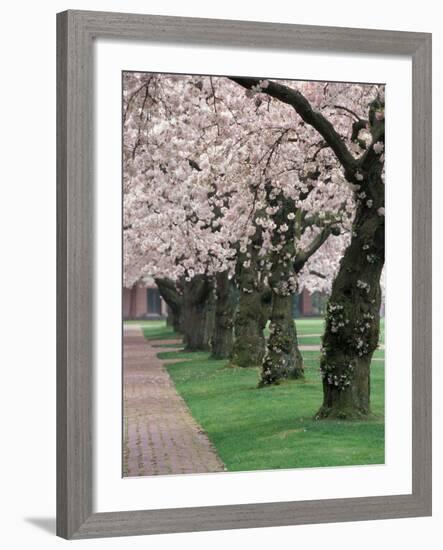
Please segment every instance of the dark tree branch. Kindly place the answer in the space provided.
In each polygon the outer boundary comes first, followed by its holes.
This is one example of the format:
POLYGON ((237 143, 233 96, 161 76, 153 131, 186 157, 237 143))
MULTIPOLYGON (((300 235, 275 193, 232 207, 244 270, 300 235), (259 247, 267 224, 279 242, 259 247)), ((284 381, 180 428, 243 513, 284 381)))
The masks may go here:
POLYGON ((352 110, 344 106, 338 105, 333 105, 334 108, 343 110, 348 113, 354 116, 358 121, 362 121, 361 117, 360 117, 352 110))
MULTIPOLYGON (((318 132, 329 145, 347 173, 351 176, 355 170, 356 165, 356 161, 346 146, 342 138, 336 131, 331 123, 320 113, 313 110, 310 103, 299 91, 269 80, 268 86, 261 91, 293 107, 302 119, 305 122, 318 131, 318 132)), ((259 86, 261 79, 248 77, 230 77, 230 79, 245 88, 250 89, 255 86, 259 86)))
POLYGON ((369 109, 369 113, 370 129, 372 137, 372 143, 365 152, 359 159, 359 167, 364 171, 368 170, 373 163, 379 160, 379 155, 375 153, 373 147, 376 142, 381 141, 383 144, 385 140, 385 124, 384 119, 377 121, 376 114, 377 109, 384 107, 384 104, 380 102, 378 98, 372 102, 369 109))
POLYGON ((333 232, 333 228, 330 226, 323 228, 321 232, 312 240, 308 247, 304 250, 299 252, 296 256, 294 262, 294 269, 296 273, 299 273, 311 256, 320 248, 333 232))
POLYGON ((171 279, 163 278, 155 278, 154 280, 158 288, 161 295, 167 304, 173 311, 177 311, 182 305, 183 300, 182 296, 177 289, 176 285, 171 279))
POLYGON ((198 171, 202 171, 202 170, 198 164, 198 163, 191 159, 187 159, 190 166, 194 169, 198 171))
POLYGON ((354 142, 359 144, 359 146, 363 149, 367 149, 366 144, 363 140, 358 137, 361 130, 367 126, 367 121, 362 120, 358 120, 353 123, 352 127, 352 131, 351 140, 354 142))
POLYGON ((329 145, 325 142, 323 141, 316 145, 318 146, 318 147, 314 154, 311 158, 310 160, 311 162, 315 162, 319 153, 324 149, 329 147, 329 145))
POLYGON ((319 272, 315 270, 310 270, 309 272, 310 274, 322 279, 326 279, 328 277, 322 273, 319 272))

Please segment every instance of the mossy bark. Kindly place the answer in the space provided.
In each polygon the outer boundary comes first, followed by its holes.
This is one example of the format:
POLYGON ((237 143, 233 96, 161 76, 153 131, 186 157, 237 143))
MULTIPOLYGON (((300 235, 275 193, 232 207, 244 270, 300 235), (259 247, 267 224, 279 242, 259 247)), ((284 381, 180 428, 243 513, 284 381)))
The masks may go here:
POLYGON ((217 359, 224 359, 229 358, 232 352, 234 339, 233 331, 236 303, 235 290, 233 282, 228 276, 228 272, 221 272, 216 274, 216 291, 215 314, 215 321, 212 342, 212 358, 217 359))
POLYGON ((260 387, 278 383, 281 379, 293 378, 295 379, 304 377, 303 359, 298 347, 296 329, 292 313, 292 295, 288 296, 273 295, 272 308, 269 327, 270 333, 267 345, 266 354, 263 360, 260 383, 260 387))
POLYGON ((295 326, 292 313, 293 296, 297 291, 297 275, 294 268, 295 252, 294 240, 296 227, 294 202, 286 197, 281 193, 274 198, 275 193, 268 193, 269 204, 278 209, 273 217, 276 227, 272 240, 274 250, 271 254, 271 261, 270 286, 272 297, 272 307, 270 315, 270 334, 265 355, 263 359, 259 387, 278 383, 281 379, 294 378, 303 378, 304 374, 302 355, 299 350, 295 326))
POLYGON ((271 302, 271 294, 268 287, 264 286, 257 271, 253 267, 247 268, 242 267, 237 274, 237 282, 239 290, 238 305, 234 321, 234 342, 230 360, 231 364, 242 367, 257 367, 261 365, 265 352, 265 344, 264 329, 269 318, 271 302))
POLYGON ((351 241, 341 261, 339 271, 333 284, 327 308, 326 324, 322 347, 321 368, 323 383, 323 404, 317 414, 317 418, 365 418, 370 412, 370 366, 373 353, 378 347, 381 298, 380 279, 384 263, 384 186, 381 175, 383 165, 377 155, 371 154, 364 166, 366 174, 355 193, 358 203, 354 221, 351 241))
POLYGON ((190 351, 206 351, 210 350, 214 326, 215 303, 212 280, 204 275, 197 275, 190 281, 183 283, 183 328, 185 348, 190 351))

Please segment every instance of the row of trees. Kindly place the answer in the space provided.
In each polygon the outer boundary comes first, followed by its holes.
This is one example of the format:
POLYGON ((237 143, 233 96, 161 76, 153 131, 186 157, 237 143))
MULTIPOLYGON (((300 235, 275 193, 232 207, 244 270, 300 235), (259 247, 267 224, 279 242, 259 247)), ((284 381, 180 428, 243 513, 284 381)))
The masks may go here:
POLYGON ((189 350, 211 349, 215 358, 227 358, 240 367, 261 366, 260 387, 277 383, 284 378, 303 378, 303 365, 292 315, 293 296, 302 289, 330 291, 320 366, 325 396, 317 417, 359 417, 369 414, 370 362, 379 340, 380 278, 384 263, 384 91, 382 86, 315 82, 288 82, 241 78, 160 75, 145 73, 124 73, 123 107, 124 215, 124 283, 129 287, 147 275, 153 277, 172 314, 174 328, 182 334, 189 350), (263 330, 269 321, 270 336, 266 343, 263 330))

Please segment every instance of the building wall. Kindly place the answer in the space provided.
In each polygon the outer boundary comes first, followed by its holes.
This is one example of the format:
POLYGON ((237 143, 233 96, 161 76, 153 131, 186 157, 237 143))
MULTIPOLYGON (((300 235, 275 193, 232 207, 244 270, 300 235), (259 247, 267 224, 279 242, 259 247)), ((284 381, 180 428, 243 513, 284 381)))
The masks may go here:
POLYGON ((131 316, 131 305, 132 289, 124 288, 123 287, 122 299, 123 305, 122 303, 123 317, 125 319, 129 319, 131 316))
POLYGON ((156 285, 141 286, 143 285, 134 285, 131 289, 123 288, 122 298, 123 302, 122 307, 124 319, 160 318, 166 318, 167 314, 167 306, 163 299, 160 296, 160 315, 156 312, 152 312, 148 311, 148 302, 147 293, 148 289, 157 289, 156 285))
POLYGON ((304 289, 300 295, 300 300, 299 304, 300 308, 300 315, 303 316, 308 316, 313 314, 312 303, 312 297, 310 293, 305 289, 304 289))

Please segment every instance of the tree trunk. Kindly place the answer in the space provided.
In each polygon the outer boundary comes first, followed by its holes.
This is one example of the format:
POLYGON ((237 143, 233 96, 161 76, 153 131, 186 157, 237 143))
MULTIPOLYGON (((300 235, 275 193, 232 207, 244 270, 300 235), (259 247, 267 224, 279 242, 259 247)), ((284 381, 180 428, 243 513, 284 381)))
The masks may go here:
POLYGON ((167 309, 166 324, 168 326, 173 326, 173 313, 170 307, 168 306, 167 305, 167 309))
POLYGON ((274 250, 271 254, 271 264, 270 285, 272 296, 272 308, 270 318, 270 335, 265 356, 263 360, 259 387, 267 386, 288 378, 302 378, 304 374, 302 357, 298 349, 298 345, 295 326, 292 313, 293 296, 297 291, 297 275, 294 268, 295 248, 294 240, 296 228, 295 217, 295 206, 293 200, 286 198, 281 191, 277 197, 272 198, 272 188, 269 184, 268 193, 268 201, 270 205, 278 208, 273 217, 277 229, 286 225, 286 231, 275 230, 272 239, 274 250))
POLYGON ((190 281, 184 283, 183 290, 183 322, 184 342, 187 350, 192 351, 206 351, 210 350, 212 334, 213 335, 215 306, 213 292, 213 283, 206 275, 197 275, 190 281))
POLYGON ((370 412, 370 366, 373 353, 378 346, 381 297, 380 278, 384 263, 384 187, 381 177, 382 162, 373 162, 369 169, 369 174, 362 183, 358 195, 358 205, 353 225, 352 240, 341 261, 339 271, 334 282, 327 308, 326 324, 322 347, 321 370, 323 382, 323 404, 317 414, 317 418, 357 418, 367 416, 370 412))
POLYGON ((222 272, 216 274, 216 292, 215 315, 215 321, 212 342, 212 358, 217 359, 224 359, 229 358, 232 352, 234 338, 233 333, 234 318, 236 303, 233 281, 228 278, 228 272, 222 272))
POLYGON ((183 332, 181 320, 181 311, 178 311, 173 309, 168 306, 167 319, 167 325, 172 327, 174 331, 175 332, 179 334, 183 332))
POLYGON ((292 313, 292 294, 288 296, 282 296, 274 294, 272 302, 272 308, 269 327, 270 335, 267 346, 266 354, 263 361, 261 374, 260 387, 277 383, 282 379, 291 378, 301 378, 304 376, 303 359, 298 347, 297 335, 292 313))
POLYGON ((242 367, 256 367, 261 365, 265 352, 265 347, 266 343, 263 331, 269 318, 271 302, 271 294, 268 288, 265 288, 262 282, 260 281, 256 271, 252 268, 242 268, 237 276, 239 291, 239 300, 234 322, 234 334, 235 338, 231 358, 231 364, 242 367))
POLYGON ((164 299, 168 307, 168 323, 172 324, 174 331, 178 333, 182 333, 182 315, 183 297, 180 291, 179 291, 177 283, 169 279, 163 278, 156 278, 155 282, 163 299, 164 299))

